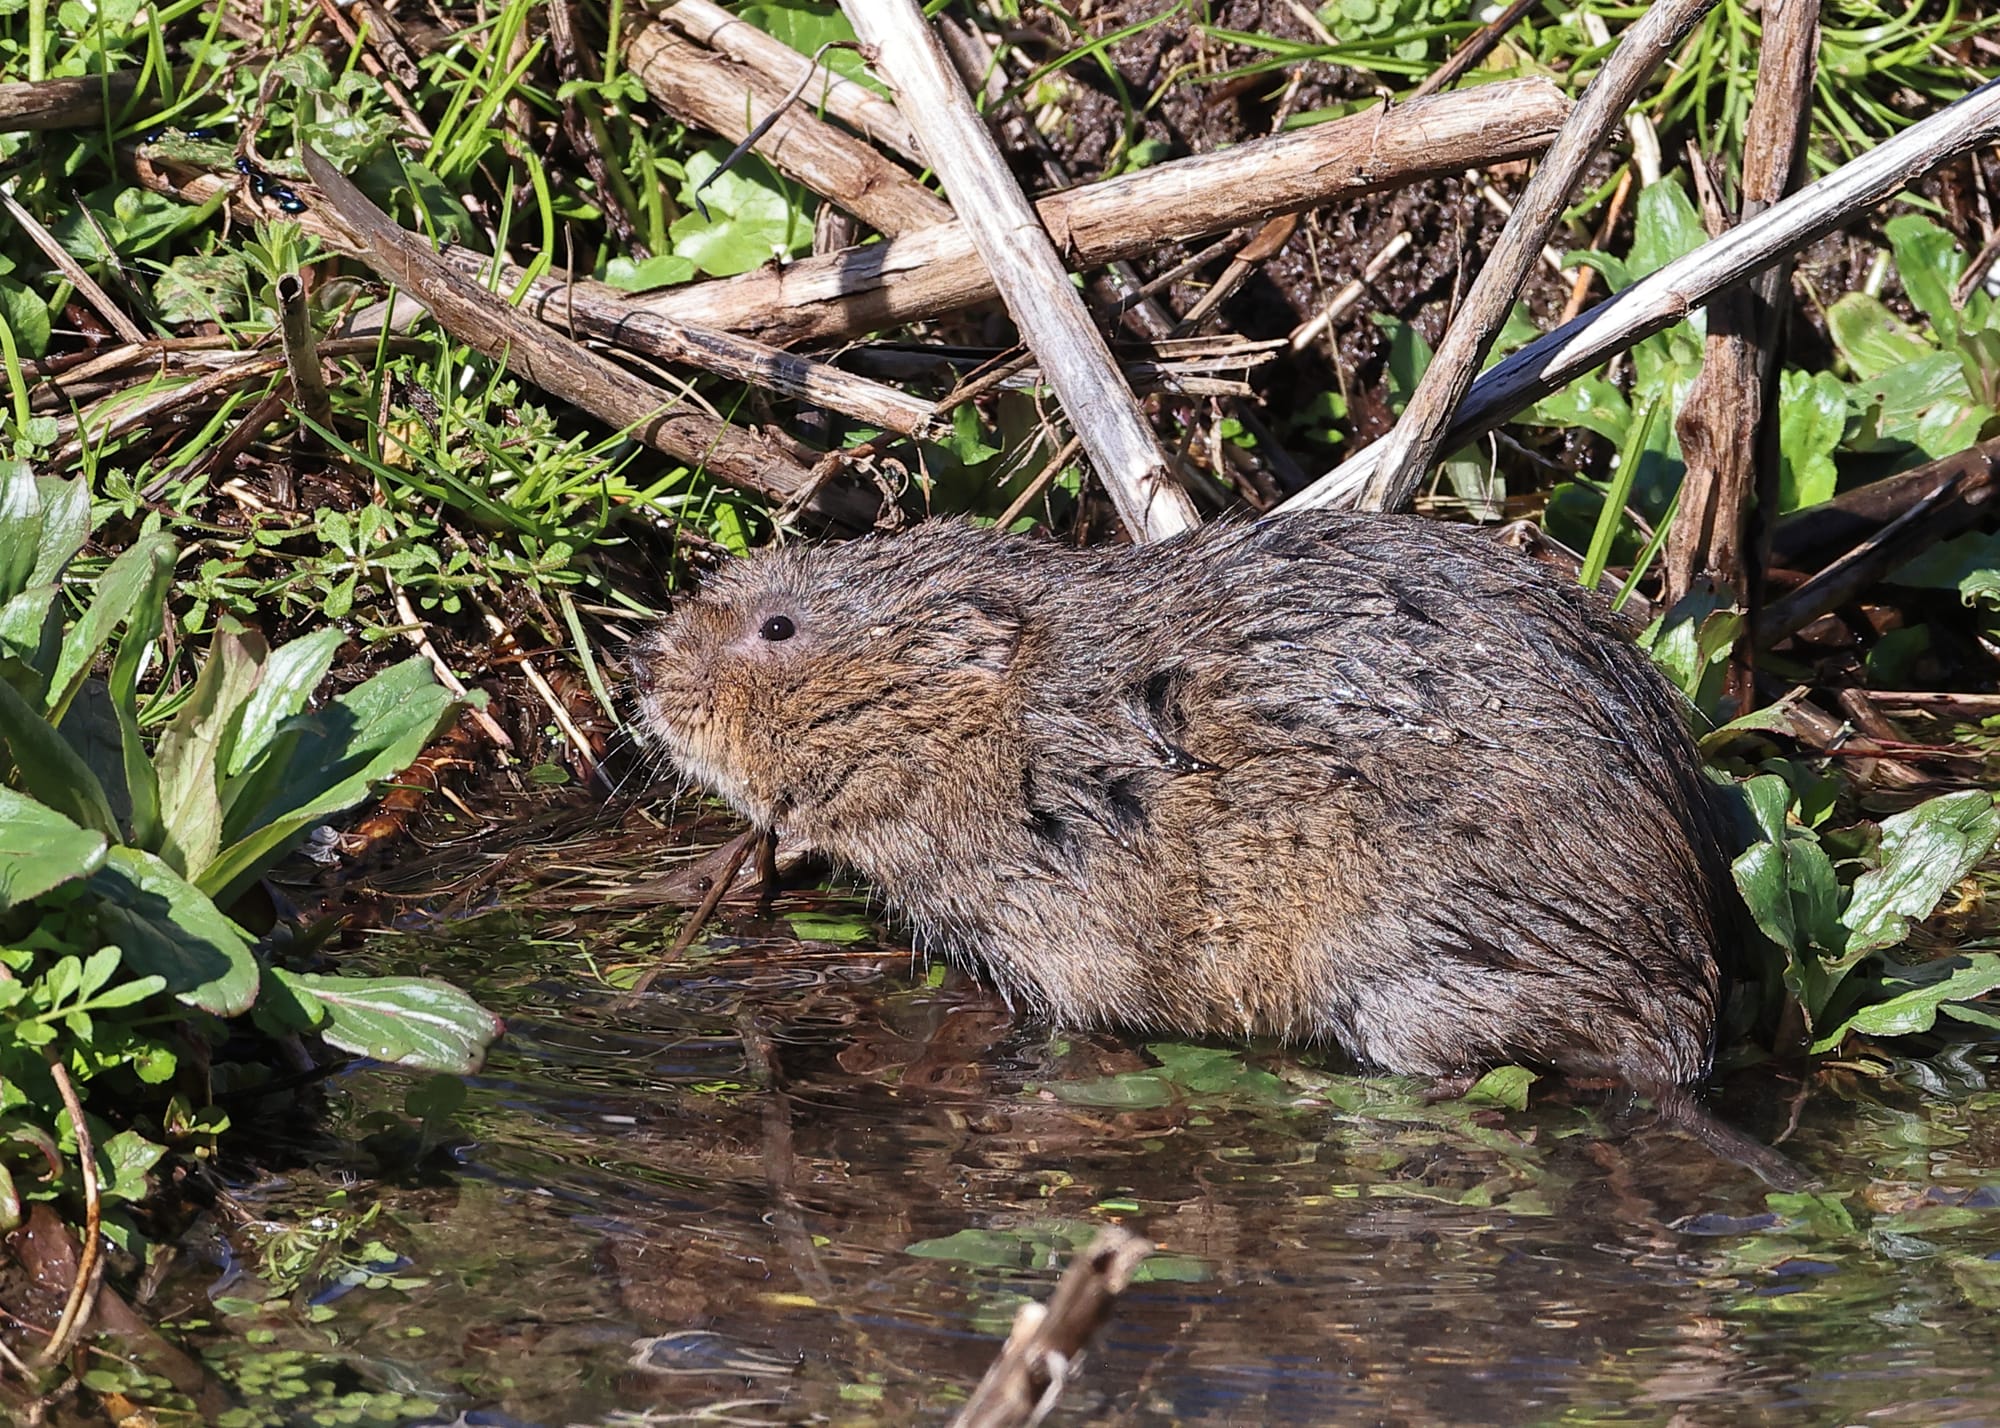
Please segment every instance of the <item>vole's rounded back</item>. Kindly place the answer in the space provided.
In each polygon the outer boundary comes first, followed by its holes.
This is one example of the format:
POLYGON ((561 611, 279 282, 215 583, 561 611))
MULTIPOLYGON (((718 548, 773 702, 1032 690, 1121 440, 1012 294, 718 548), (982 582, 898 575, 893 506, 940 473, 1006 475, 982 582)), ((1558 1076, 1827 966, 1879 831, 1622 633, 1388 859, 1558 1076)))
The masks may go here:
POLYGON ((1417 520, 1319 513, 1208 528, 1155 546, 1080 552, 944 521, 886 538, 768 553, 729 566, 634 649, 643 724, 679 765, 763 827, 777 827, 875 882, 928 946, 974 958, 1013 996, 1069 1022, 1332 1039, 1383 1069, 1451 1075, 1519 1059, 1656 1086, 1696 1080, 1709 1063, 1729 881, 1722 827, 1674 692, 1599 599, 1470 531, 1417 520))

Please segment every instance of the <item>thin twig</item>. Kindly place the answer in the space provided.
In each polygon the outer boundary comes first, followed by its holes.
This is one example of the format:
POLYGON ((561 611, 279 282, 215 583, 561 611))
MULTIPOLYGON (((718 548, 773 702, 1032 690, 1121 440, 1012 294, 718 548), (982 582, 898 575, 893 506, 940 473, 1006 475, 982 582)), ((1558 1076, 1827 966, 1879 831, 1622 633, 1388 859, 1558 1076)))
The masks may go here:
POLYGON ((72 1124, 85 1200, 85 1220, 76 1271, 64 1309, 49 1339, 32 1360, 38 1369, 55 1363, 66 1354, 94 1309, 99 1270, 102 1203, 92 1140, 81 1103, 60 1057, 51 1053, 47 1063, 72 1124))
POLYGON ((11 184, 0 185, 0 204, 49 260, 107 322, 126 344, 144 343, 146 336, 129 315, 114 303, 90 275, 37 219, 14 198, 11 184))
POLYGON ((1047 1415, 1083 1354, 1106 1321, 1137 1267, 1154 1250, 1150 1242, 1121 1227, 1107 1225, 1067 1268, 1047 1304, 1023 1304, 1001 1353, 950 1428, 1031 1428, 1047 1415))
POLYGON ((770 834, 751 829, 739 837, 730 856, 699 905, 689 916, 680 933, 668 950, 613 1006, 621 1008, 631 1005, 647 992, 655 981, 686 952, 728 892, 753 847, 770 839, 770 834))
POLYGON ((1080 438, 1073 435, 1044 466, 995 521, 995 529, 1005 531, 1041 493, 1060 470, 1076 456, 1082 445, 1080 438))

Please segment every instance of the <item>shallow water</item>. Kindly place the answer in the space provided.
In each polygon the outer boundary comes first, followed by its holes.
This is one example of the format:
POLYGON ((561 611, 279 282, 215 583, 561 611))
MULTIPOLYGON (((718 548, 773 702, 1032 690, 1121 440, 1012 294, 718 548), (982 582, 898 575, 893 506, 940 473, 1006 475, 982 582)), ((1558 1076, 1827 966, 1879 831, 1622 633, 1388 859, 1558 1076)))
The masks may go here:
POLYGON ((1947 1047, 1929 1059, 1826 1067, 1807 1085, 1760 1070, 1734 1076, 1716 1102, 1728 1119, 1769 1139, 1796 1118, 1784 1150, 1827 1182, 1821 1196, 1783 1196, 1623 1108, 1535 1089, 1530 1109, 1425 1100, 1417 1082, 1348 1076, 1325 1057, 1106 1036, 1064 1037, 1011 1018, 974 983, 877 941, 858 900, 815 894, 782 900, 771 914, 731 910, 635 1005, 619 992, 673 940, 670 916, 511 912, 376 940, 358 970, 421 968, 462 981, 508 1020, 509 1033, 455 1110, 418 1079, 376 1068, 349 1069, 326 1087, 325 1117, 237 1190, 255 1217, 169 1281, 152 1306, 235 1380, 250 1422, 727 1422, 944 1422, 989 1362, 1019 1302, 1047 1294, 1067 1257, 1110 1221, 1159 1245, 1051 1422, 1229 1424, 1997 1424, 2000 1412, 2000 1044, 1947 1047), (276 1362, 290 1397, 265 1393, 276 1362))

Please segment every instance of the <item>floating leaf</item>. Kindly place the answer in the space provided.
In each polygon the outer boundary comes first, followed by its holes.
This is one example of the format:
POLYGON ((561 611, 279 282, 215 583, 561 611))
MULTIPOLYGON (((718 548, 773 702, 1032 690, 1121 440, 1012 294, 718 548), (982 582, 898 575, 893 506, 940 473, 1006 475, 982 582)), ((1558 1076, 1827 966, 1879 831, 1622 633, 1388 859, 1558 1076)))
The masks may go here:
POLYGON ((464 1075, 478 1071, 486 1048, 504 1029, 503 1023, 462 991, 442 981, 420 978, 357 978, 272 971, 273 978, 316 999, 326 1018, 317 1030, 331 1044, 358 1055, 401 1066, 464 1075))

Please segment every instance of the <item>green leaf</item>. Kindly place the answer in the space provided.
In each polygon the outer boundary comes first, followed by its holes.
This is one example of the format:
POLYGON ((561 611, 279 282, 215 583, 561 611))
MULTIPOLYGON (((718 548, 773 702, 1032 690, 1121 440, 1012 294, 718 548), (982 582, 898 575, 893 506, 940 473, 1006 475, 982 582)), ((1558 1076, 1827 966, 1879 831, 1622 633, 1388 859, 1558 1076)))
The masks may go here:
POLYGON ((147 651, 159 638, 164 628, 166 596, 172 579, 174 550, 154 550, 146 584, 128 617, 112 661, 107 693, 119 732, 132 841, 145 848, 157 848, 165 835, 160 821, 159 776, 138 725, 137 684, 147 651))
POLYGON ((813 223, 798 196, 757 164, 738 164, 701 190, 698 208, 694 190, 718 168, 719 156, 705 150, 690 157, 682 199, 686 212, 669 229, 675 255, 688 259, 709 276, 724 277, 749 271, 799 251, 810 241, 813 223))
POLYGON ((1708 235, 1696 208, 1676 175, 1642 188, 1636 209, 1633 240, 1627 266, 1630 281, 1636 282, 1708 242, 1708 235))
POLYGON ((1838 353, 1859 380, 1872 381, 1892 369, 1922 358, 1941 355, 1921 334, 1900 319, 1878 299, 1859 291, 1842 295, 1825 311, 1829 334, 1838 353))
POLYGON ((2000 594, 1995 588, 2000 582, 2000 532, 1970 531, 1938 543, 1888 576, 1890 582, 1914 588, 1956 590, 1967 605, 1983 603, 2000 609, 2000 594))
POLYGON ((1966 263, 1954 237, 1929 219, 1915 214, 1902 214, 1885 223, 1882 230, 1889 241, 1899 277, 1913 304, 1926 316, 1941 339, 1949 341, 1958 331, 1960 315, 1952 301, 1952 293, 1966 263))
POLYGON ((102 831, 84 828, 57 811, 9 789, 0 786, 0 911, 25 903, 65 883, 90 876, 102 866, 109 841, 102 831))
POLYGON ((227 779, 235 779, 268 753, 282 723, 304 709, 310 696, 325 677, 346 635, 339 629, 330 627, 289 643, 272 652, 264 662, 261 679, 245 705, 229 746, 222 772, 227 779))
POLYGON ((1530 1088, 1537 1078, 1536 1074, 1526 1068, 1512 1065, 1494 1068, 1482 1075, 1466 1092, 1462 1099, 1477 1104, 1491 1105, 1518 1111, 1526 1109, 1530 1088))
POLYGON ((42 501, 32 470, 25 461, 0 460, 0 603, 9 600, 28 587, 37 565, 44 524, 42 501))
MULTIPOLYGON (((51 478, 38 478, 36 484, 40 494, 42 523, 30 585, 54 584, 88 538, 90 519, 90 492, 83 477, 67 481, 51 478)), ((8 538, 4 525, 0 527, 0 542, 8 538)))
POLYGON ((1815 1053, 1833 1049, 1849 1029, 1878 1037, 1911 1035, 1932 1029, 1938 1012, 1951 1003, 1966 1002, 2000 988, 2000 954, 1976 953, 1945 958, 1913 968, 1897 969, 1896 975, 1884 981, 1884 989, 1909 988, 1860 1009, 1840 1027, 1813 1045, 1815 1053))
POLYGON ((458 700, 437 682, 426 660, 416 656, 379 673, 312 714, 297 716, 298 740, 284 761, 268 760, 257 772, 256 795, 240 799, 231 824, 248 830, 196 874, 197 884, 226 906, 310 827, 364 799, 375 784, 405 770, 455 714, 458 700))
POLYGON ((38 709, 44 702, 48 673, 53 669, 62 634, 62 615, 59 586, 47 584, 28 587, 0 605, 0 664, 11 658, 30 676, 24 680, 17 676, 12 683, 38 709))
POLYGON ((13 279, 0 278, 0 320, 6 323, 24 356, 39 357, 46 353, 52 333, 52 326, 46 302, 30 288, 13 279))
POLYGON ((1851 931, 1847 946, 1849 956, 1901 943, 1907 936, 1909 919, 1927 917, 1941 898, 1984 857, 2000 834, 2000 816, 1991 794, 1976 789, 1935 798, 1882 822, 1882 865, 1858 878, 1842 920, 1851 931))
POLYGON ((12 686, 0 679, 0 742, 10 755, 21 786, 33 798, 68 817, 73 822, 116 841, 121 836, 101 784, 78 753, 12 686))
POLYGON ((46 701, 50 721, 59 724, 72 699, 117 628, 147 601, 152 586, 170 580, 175 546, 171 538, 160 531, 146 535, 119 555, 99 578, 88 607, 65 635, 46 701))
POLYGON ((194 878, 214 859, 222 840, 222 818, 219 771, 226 734, 259 683, 267 651, 261 637, 230 620, 219 628, 191 693, 160 739, 152 759, 159 776, 160 819, 162 826, 161 856, 183 874, 194 878))
POLYGON ((1515 421, 1525 424, 1583 428, 1621 444, 1631 421, 1631 409, 1624 395, 1600 376, 1587 375, 1543 399, 1515 421))
POLYGON ((1780 375, 1779 418, 1780 440, 1779 511, 1790 512, 1827 501, 1834 493, 1838 477, 1833 457, 1845 430, 1848 413, 1847 388, 1830 372, 1809 373, 1788 369, 1780 375))
POLYGON ((258 967, 242 934, 217 908, 211 899, 153 854, 127 847, 111 847, 106 864, 91 877, 90 887, 98 896, 96 915, 101 934, 123 950, 125 965, 136 974, 163 976, 166 990, 185 1003, 220 1016, 232 1016, 247 1010, 257 997, 258 967))
POLYGON ((504 1024, 463 992, 445 982, 419 978, 358 978, 273 971, 271 976, 315 998, 327 1015, 319 1032, 328 1042, 349 1052, 396 1065, 462 1075, 478 1071, 486 1046, 504 1030, 504 1024))
POLYGON ((138 1202, 148 1194, 148 1174, 165 1154, 165 1147, 150 1141, 130 1130, 123 1130, 95 1146, 102 1195, 108 1201, 138 1202))
POLYGON ((991 1269, 1031 1269, 1046 1266, 1051 1259, 1051 1246, 1047 1237, 1030 1229, 1017 1231, 972 1229, 968 1228, 943 1237, 918 1241, 906 1246, 905 1253, 916 1257, 945 1260, 991 1269))

